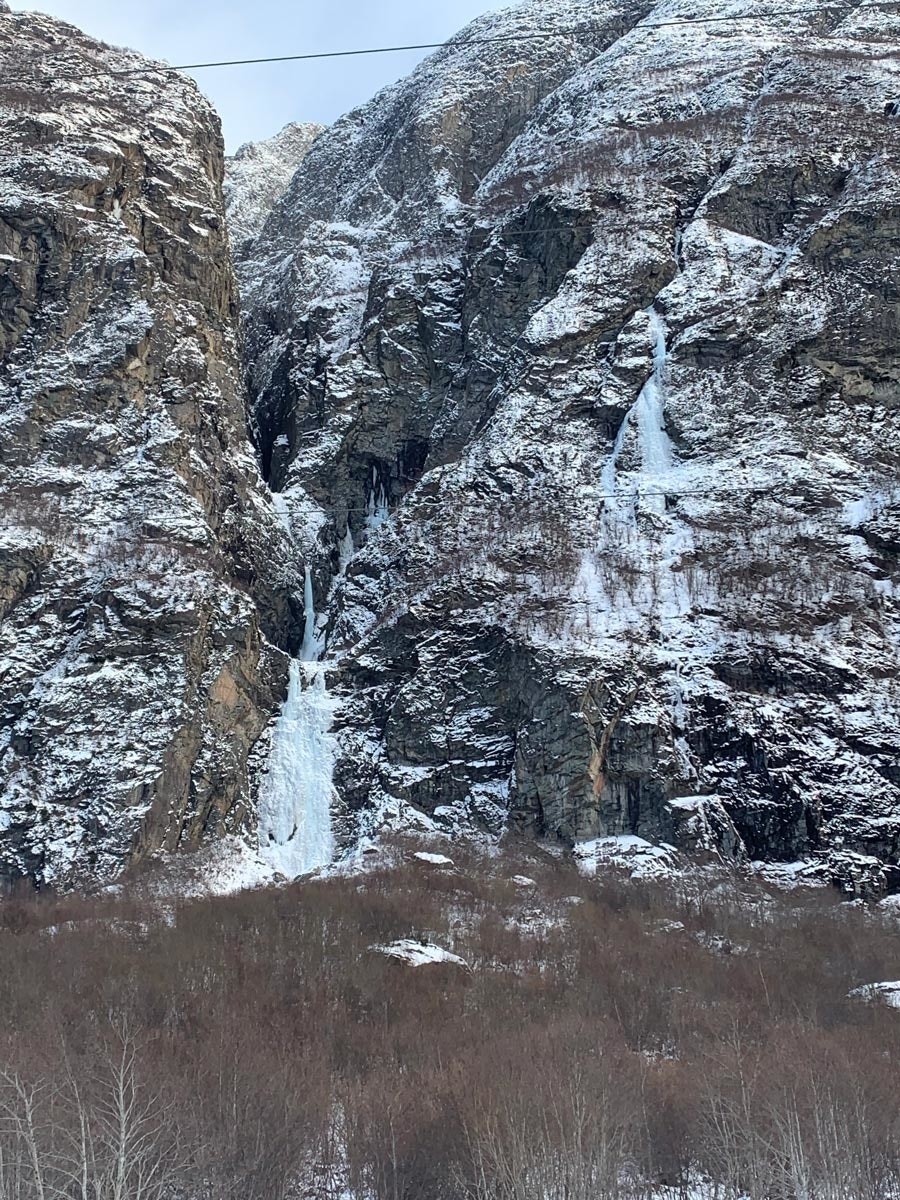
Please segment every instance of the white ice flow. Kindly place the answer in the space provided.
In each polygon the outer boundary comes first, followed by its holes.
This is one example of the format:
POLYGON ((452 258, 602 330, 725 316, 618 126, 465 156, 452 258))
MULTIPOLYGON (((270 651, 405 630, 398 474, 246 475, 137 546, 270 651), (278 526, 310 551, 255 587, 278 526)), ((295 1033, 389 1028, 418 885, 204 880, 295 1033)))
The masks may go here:
POLYGON ((620 425, 615 442, 600 477, 603 506, 596 551, 587 553, 583 560, 578 585, 588 604, 594 607, 606 628, 613 619, 628 624, 644 621, 651 613, 665 620, 689 611, 693 603, 686 575, 676 569, 693 547, 691 527, 666 507, 666 492, 677 490, 681 468, 666 426, 666 398, 670 370, 666 322, 653 304, 645 312, 652 348, 652 370, 620 425), (621 558, 632 567, 628 586, 623 585, 621 573, 615 565, 621 558))
MULTIPOLYGON (((620 483, 618 476, 619 462, 629 430, 636 425, 640 455, 640 489, 650 494, 643 497, 644 506, 655 511, 665 512, 664 497, 656 494, 661 491, 659 478, 671 470, 673 463, 671 442, 665 428, 665 376, 667 365, 666 326, 660 315, 652 305, 647 311, 653 343, 653 370, 634 404, 621 424, 612 453, 600 477, 606 498, 620 497, 620 483)), ((631 494, 629 508, 633 514, 633 503, 638 496, 631 494)))
POLYGON ((652 478, 665 473, 672 468, 672 445, 665 428, 665 394, 664 390, 667 355, 665 323, 654 308, 649 309, 651 331, 654 341, 653 372, 639 395, 635 411, 642 457, 643 473, 652 478))
POLYGON ((275 870, 291 880, 331 863, 335 850, 331 816, 333 795, 334 741, 331 731, 335 705, 326 688, 326 664, 319 661, 324 646, 317 634, 311 575, 307 568, 305 579, 305 632, 300 658, 291 661, 288 696, 274 728, 268 770, 261 786, 258 823, 260 856, 275 870))

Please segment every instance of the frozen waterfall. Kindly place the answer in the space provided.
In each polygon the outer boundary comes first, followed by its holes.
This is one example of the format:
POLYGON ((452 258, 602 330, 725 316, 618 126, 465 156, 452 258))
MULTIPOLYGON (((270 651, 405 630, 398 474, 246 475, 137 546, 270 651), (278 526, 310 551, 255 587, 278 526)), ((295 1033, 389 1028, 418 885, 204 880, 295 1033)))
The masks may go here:
POLYGON ((305 626, 300 658, 291 661, 287 699, 274 728, 268 770, 260 788, 258 822, 260 855, 277 871, 291 880, 326 865, 332 860, 335 849, 331 818, 333 794, 334 740, 331 731, 335 703, 327 692, 326 665, 318 661, 324 646, 318 633, 311 575, 307 567, 304 586, 305 626))
POLYGON ((610 503, 607 508, 621 517, 620 506, 625 500, 633 520, 634 504, 639 500, 646 510, 665 512, 665 500, 662 493, 665 476, 673 467, 672 445, 665 427, 665 376, 667 364, 666 327, 661 315, 651 306, 647 311, 653 344, 653 369, 636 400, 626 415, 618 431, 612 452, 601 474, 601 484, 604 495, 610 503), (639 477, 632 481, 631 495, 620 488, 619 463, 629 432, 633 428, 636 432, 640 460, 639 477))
POLYGON ((664 423, 664 393, 667 352, 666 345, 666 326, 657 311, 651 308, 649 312, 651 330, 654 341, 653 371, 638 397, 635 412, 641 450, 642 468, 644 474, 653 475, 668 471, 672 465, 672 447, 664 423))
POLYGON ((678 488, 680 470, 666 426, 666 395, 669 370, 666 323, 654 304, 645 310, 652 347, 652 369, 618 429, 614 445, 601 473, 602 512, 596 550, 584 557, 578 583, 590 603, 598 606, 604 614, 618 612, 624 625, 640 623, 651 612, 664 619, 690 611, 691 597, 686 575, 676 569, 694 545, 689 526, 666 507, 666 491, 678 488))
POLYGON ((317 616, 314 605, 314 596, 312 578, 310 570, 306 565, 304 579, 304 636, 300 652, 300 659, 304 662, 317 662, 324 647, 317 630, 317 616))

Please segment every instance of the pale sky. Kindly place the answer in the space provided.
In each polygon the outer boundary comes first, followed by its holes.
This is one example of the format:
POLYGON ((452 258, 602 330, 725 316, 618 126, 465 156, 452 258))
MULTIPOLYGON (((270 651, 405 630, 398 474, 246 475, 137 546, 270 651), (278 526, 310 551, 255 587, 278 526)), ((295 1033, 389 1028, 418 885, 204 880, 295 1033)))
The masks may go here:
MULTIPOLYGON (((478 14, 509 5, 513 0, 296 0, 89 0, 9 0, 13 9, 42 11, 66 20, 107 43, 129 47, 172 64, 445 40, 478 14)), ((423 55, 406 53, 343 60, 216 69, 197 72, 195 76, 222 116, 227 146, 232 152, 240 143, 269 136, 291 120, 329 122, 371 96, 383 85, 404 76, 423 55)))

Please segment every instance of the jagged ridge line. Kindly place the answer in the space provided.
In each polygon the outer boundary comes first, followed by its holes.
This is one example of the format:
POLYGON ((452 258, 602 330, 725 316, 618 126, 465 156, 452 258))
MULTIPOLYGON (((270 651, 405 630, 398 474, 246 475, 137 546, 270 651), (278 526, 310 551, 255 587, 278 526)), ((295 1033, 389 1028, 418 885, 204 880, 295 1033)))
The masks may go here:
MULTIPOLYGON (((566 36, 566 31, 553 32, 541 31, 533 33, 519 33, 490 38, 479 38, 437 43, 426 43, 246 59, 171 65, 159 65, 58 76, 63 81, 93 78, 118 77, 247 65, 260 65, 284 62, 315 60, 431 49, 455 50, 471 46, 506 43, 510 41, 552 39, 566 36)), ((672 19, 668 21, 640 23, 630 29, 628 33, 657 29, 815 14, 845 7, 844 3, 824 3, 814 7, 759 13, 672 19)), ((772 488, 761 486, 705 490, 633 490, 629 492, 597 493, 596 499, 642 499, 646 497, 725 496, 739 494, 773 495, 787 485, 782 483, 772 488)), ((524 237, 595 229, 594 224, 551 227, 530 230, 472 229, 468 234, 483 232, 491 236, 498 233, 504 237, 524 237)), ((900 0, 875 0, 857 6, 853 11, 868 9, 877 10, 898 7, 900 0)), ((349 507, 339 510, 348 513, 369 512, 368 508, 349 507)), ((420 504, 429 507, 440 505, 442 501, 420 500, 420 504)), ((34 81, 23 79, 7 79, 5 83, 14 85, 34 81)), ((445 236, 454 236, 449 230, 445 236)))
MULTIPOLYGON (((465 40, 365 48, 256 58, 240 60, 228 60, 172 65, 163 64, 56 76, 59 81, 80 81, 85 79, 127 77, 168 72, 177 72, 228 67, 309 61, 425 50, 455 50, 473 46, 496 44, 521 40, 550 40, 583 32, 571 31, 519 33, 489 38, 477 38, 465 40)), ((844 8, 846 4, 834 2, 808 8, 726 16, 699 17, 638 24, 624 34, 664 28, 744 21, 817 14, 834 9, 844 8)), ((900 0, 874 0, 859 5, 851 11, 876 10, 898 7, 900 0)), ((35 82, 35 77, 6 78, 4 83, 13 86, 35 82)), ((896 56, 900 51, 886 51, 884 56, 896 56)))

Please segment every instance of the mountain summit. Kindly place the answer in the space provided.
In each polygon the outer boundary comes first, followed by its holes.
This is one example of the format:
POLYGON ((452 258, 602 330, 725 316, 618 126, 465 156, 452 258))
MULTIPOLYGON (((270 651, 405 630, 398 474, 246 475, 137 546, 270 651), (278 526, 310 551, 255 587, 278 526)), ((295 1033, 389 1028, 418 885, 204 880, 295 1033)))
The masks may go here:
POLYGON ((325 127, 317 124, 288 123, 278 134, 261 142, 244 144, 225 163, 224 193, 230 234, 236 255, 260 232, 271 210, 284 193, 303 158, 325 127))

